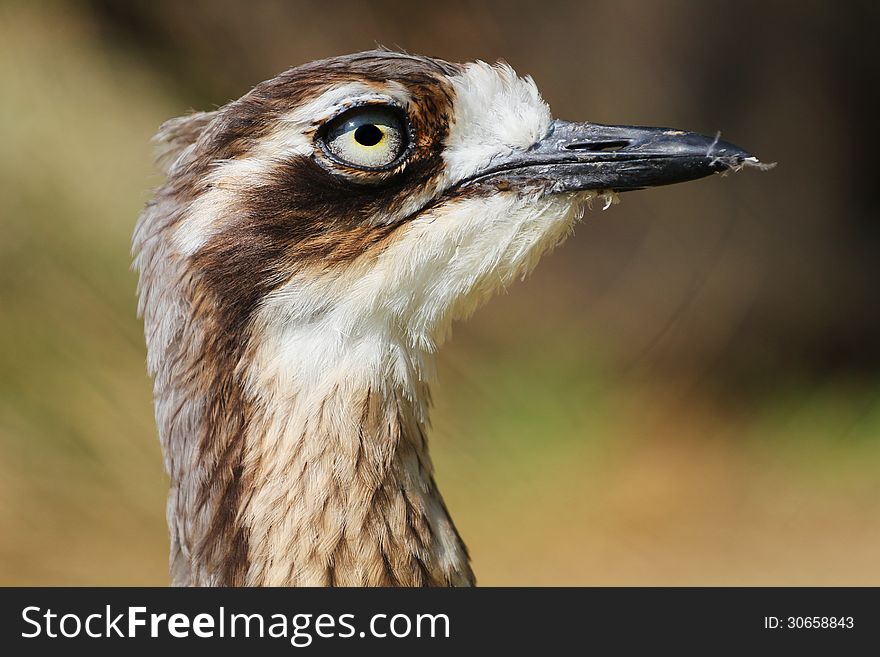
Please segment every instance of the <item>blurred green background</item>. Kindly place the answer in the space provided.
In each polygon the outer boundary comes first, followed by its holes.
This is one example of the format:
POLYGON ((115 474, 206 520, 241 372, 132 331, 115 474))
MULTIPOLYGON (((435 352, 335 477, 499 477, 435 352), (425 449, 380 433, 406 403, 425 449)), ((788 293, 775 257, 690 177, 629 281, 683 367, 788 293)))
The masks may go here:
POLYGON ((135 277, 129 270, 129 238, 138 212, 161 177, 151 167, 150 137, 165 118, 221 105, 291 65, 382 44, 458 61, 507 59, 520 73, 533 75, 557 117, 605 122, 674 126, 724 136, 780 167, 625 195, 621 205, 588 214, 573 238, 544 261, 533 276, 462 324, 440 358, 432 441, 438 480, 484 584, 880 585, 880 331, 876 108, 865 97, 880 81, 874 47, 880 14, 869 2, 437 2, 3 2, 0 8, 0 583, 26 585, 167 584, 166 485, 153 419, 141 325, 135 316, 135 277))

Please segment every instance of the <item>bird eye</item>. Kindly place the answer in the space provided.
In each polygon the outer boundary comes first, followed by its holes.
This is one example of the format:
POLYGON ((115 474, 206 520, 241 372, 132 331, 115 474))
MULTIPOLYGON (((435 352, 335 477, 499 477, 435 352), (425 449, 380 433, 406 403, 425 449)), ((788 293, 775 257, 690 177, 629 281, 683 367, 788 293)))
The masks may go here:
POLYGON ((377 169, 386 167, 396 161, 405 151, 409 142, 407 126, 397 110, 385 107, 363 107, 349 110, 331 121, 327 127, 323 139, 327 151, 345 164, 364 169, 377 169))

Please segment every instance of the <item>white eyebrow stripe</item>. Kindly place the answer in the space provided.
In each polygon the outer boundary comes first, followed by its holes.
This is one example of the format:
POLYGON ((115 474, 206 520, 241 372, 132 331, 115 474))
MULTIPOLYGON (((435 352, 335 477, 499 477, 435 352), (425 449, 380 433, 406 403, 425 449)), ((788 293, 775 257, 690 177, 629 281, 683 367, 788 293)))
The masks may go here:
POLYGON ((374 85, 358 82, 336 85, 328 89, 316 98, 294 109, 281 117, 278 123, 282 126, 291 124, 295 126, 312 125, 318 125, 328 120, 346 108, 367 102, 383 102, 392 101, 405 107, 410 103, 411 97, 406 87, 396 82, 390 82, 383 85, 381 91, 374 85))

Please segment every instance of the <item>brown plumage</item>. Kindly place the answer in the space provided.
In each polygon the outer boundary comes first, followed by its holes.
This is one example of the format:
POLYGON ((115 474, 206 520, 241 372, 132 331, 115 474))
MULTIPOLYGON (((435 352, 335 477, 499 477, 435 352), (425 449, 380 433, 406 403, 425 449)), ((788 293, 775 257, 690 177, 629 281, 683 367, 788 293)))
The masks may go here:
POLYGON ((657 177, 634 138, 633 156, 608 162, 604 148, 588 148, 597 126, 583 124, 576 142, 567 135, 573 125, 553 120, 530 79, 520 79, 506 66, 459 65, 428 58, 378 51, 315 62, 283 73, 221 109, 168 121, 158 134, 159 162, 169 177, 142 213, 133 242, 159 431, 171 484, 168 506, 173 582, 180 585, 473 585, 467 553, 434 482, 425 436, 433 355, 454 320, 469 313, 493 291, 529 271, 541 254, 562 239, 595 194, 691 178, 745 162, 747 155, 727 144, 701 142, 701 168, 657 177), (611 175, 622 160, 628 162, 625 172, 611 175))

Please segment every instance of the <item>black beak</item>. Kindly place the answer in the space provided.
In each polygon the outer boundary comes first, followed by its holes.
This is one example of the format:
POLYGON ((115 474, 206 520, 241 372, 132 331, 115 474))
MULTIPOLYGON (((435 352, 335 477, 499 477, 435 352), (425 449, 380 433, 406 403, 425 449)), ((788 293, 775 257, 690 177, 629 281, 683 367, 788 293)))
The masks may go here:
POLYGON ((757 159, 739 146, 695 133, 666 128, 638 127, 566 122, 557 120, 546 137, 525 152, 519 152, 494 162, 469 181, 501 182, 516 185, 543 184, 552 192, 587 190, 613 190, 619 192, 689 181, 745 164, 759 164, 757 159))

